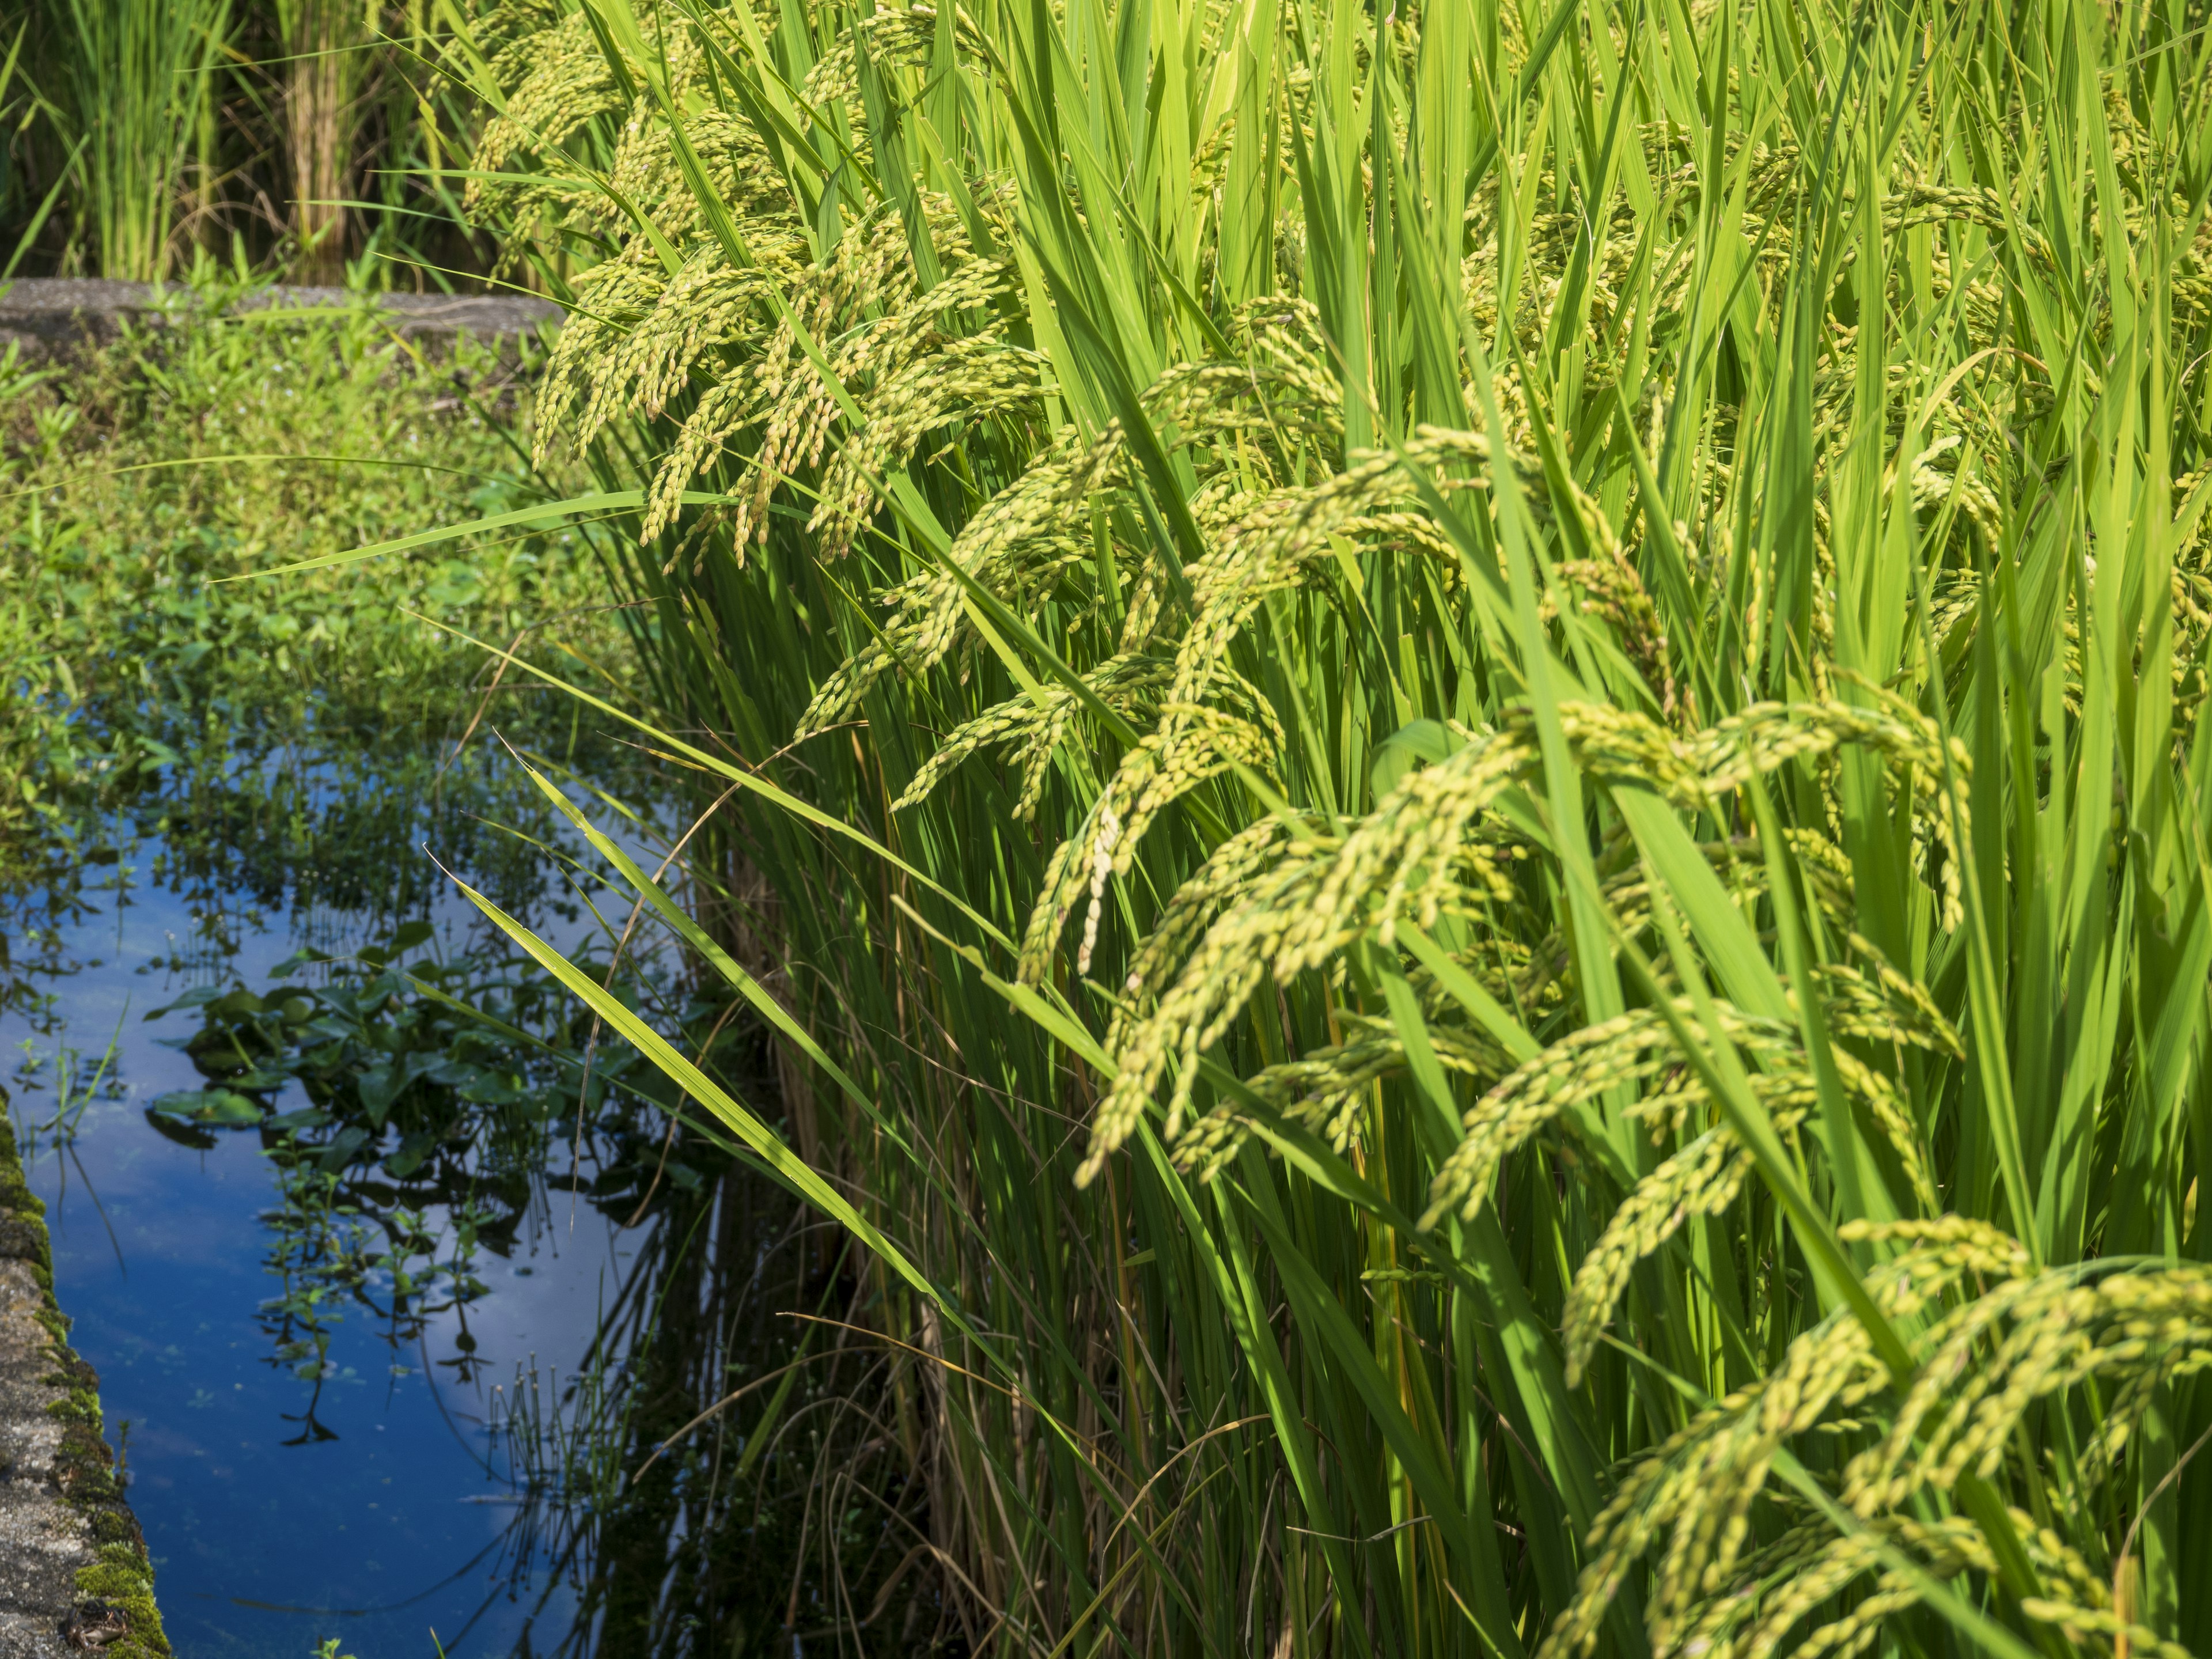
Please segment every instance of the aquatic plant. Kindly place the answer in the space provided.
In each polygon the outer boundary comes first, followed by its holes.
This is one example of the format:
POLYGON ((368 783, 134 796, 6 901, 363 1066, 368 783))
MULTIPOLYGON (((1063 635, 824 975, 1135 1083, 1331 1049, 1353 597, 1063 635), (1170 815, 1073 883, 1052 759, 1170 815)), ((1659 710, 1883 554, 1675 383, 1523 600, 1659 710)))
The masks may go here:
MULTIPOLYGON (((788 1651, 787 1616, 794 1607, 811 1627, 830 1618, 842 1585, 890 1630, 925 1630, 934 1613, 929 1577, 912 1572, 910 1526, 927 1497, 909 1487, 890 1511, 855 1510, 854 1492, 897 1455, 882 1443, 869 1402, 888 1397, 885 1358, 832 1322, 780 1316, 789 1304, 831 1313, 857 1288, 845 1254, 814 1249, 818 1226, 684 1103, 642 1057, 617 1044, 592 1048, 588 1016, 535 965, 438 941, 417 924, 344 957, 303 950, 262 990, 204 983, 155 1015, 190 1012, 198 1026, 182 1042, 207 1085, 154 1099, 148 1118, 167 1138, 208 1147, 224 1133, 256 1133, 270 1167, 264 1358, 302 1384, 289 1444, 333 1437, 319 1414, 326 1392, 353 1379, 337 1347, 344 1323, 362 1324, 388 1344, 395 1376, 429 1361, 483 1401, 480 1454, 504 1504, 492 1578, 533 1601, 542 1640, 560 1652, 688 1653, 709 1637, 725 1651, 788 1651), (623 1227, 626 1242, 588 1346, 505 1371, 480 1353, 471 1325, 495 1268, 517 1267, 587 1207, 623 1227), (581 1605, 571 1613, 552 1605, 566 1588, 581 1605), (450 1316, 459 1329, 426 1346, 450 1316)), ((727 1089, 756 1087, 757 1044, 732 1042, 728 1011, 702 1003, 664 1016, 707 1022, 699 1050, 727 1089)), ((659 965, 628 959, 624 973, 595 972, 641 1003, 681 986, 659 965)))
POLYGON ((2181 1569, 2211 1499, 2206 1119, 2208 473, 2212 65, 2203 8, 2155 0, 1911 3, 1206 4, 1130 0, 889 9, 598 0, 483 55, 484 210, 559 222, 544 264, 585 264, 541 406, 640 507, 629 568, 658 748, 696 770, 704 820, 684 905, 632 866, 644 898, 755 1011, 779 1047, 792 1145, 518 924, 515 935, 874 1257, 868 1324, 904 1369, 884 1431, 930 1497, 917 1536, 971 1650, 1502 1654, 2212 1651, 2212 1585, 2181 1569))
MULTIPOLYGON (((662 1136, 641 1122, 641 1107, 681 1109, 665 1080, 635 1054, 590 1052, 588 1018, 527 959, 439 944, 434 926, 418 918, 343 956, 306 947, 279 964, 263 991, 222 981, 201 983, 145 1018, 193 1011, 198 1028, 180 1042, 206 1085, 158 1096, 144 1108, 149 1121, 169 1139, 208 1147, 222 1131, 258 1131, 276 1176, 270 1270, 283 1288, 262 1310, 283 1360, 319 1381, 326 1315, 356 1307, 387 1332, 396 1351, 410 1349, 428 1317, 482 1296, 478 1253, 509 1254, 532 1207, 561 1188, 642 1220, 652 1188, 696 1187, 701 1178, 662 1136), (568 1172, 548 1170, 554 1153, 571 1147, 568 1172)), ((633 955, 600 976, 630 1002, 653 998, 680 1025, 684 1010, 665 1008, 647 964, 633 955)))

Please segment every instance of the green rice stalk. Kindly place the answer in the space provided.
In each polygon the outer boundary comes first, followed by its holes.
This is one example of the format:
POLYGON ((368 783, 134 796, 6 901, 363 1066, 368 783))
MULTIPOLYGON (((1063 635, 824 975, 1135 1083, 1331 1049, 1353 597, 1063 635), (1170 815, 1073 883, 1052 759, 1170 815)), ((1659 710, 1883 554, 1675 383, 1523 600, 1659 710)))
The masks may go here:
POLYGON ((618 546, 659 740, 708 790, 692 914, 747 997, 772 1000, 790 1146, 890 1249, 867 1318, 922 1368, 888 1429, 931 1492, 931 1546, 967 1641, 1002 1652, 1828 1654, 2212 1649, 2212 1584, 2182 1568, 2212 1506, 2207 1282, 2212 746, 2199 723, 2212 630, 2212 114, 2207 18, 2180 0, 1968 0, 1961 6, 1440 0, 1378 12, 1305 0, 979 0, 962 9, 599 0, 483 40, 468 71, 492 108, 471 186, 479 211, 542 230, 536 258, 573 303, 542 407, 639 507, 618 546))

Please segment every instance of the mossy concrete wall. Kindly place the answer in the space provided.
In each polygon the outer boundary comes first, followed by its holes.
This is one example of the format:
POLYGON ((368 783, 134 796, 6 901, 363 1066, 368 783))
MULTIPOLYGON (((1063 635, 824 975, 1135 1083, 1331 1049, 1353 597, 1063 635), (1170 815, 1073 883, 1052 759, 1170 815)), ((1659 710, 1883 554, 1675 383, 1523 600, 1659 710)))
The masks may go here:
POLYGON ((153 1659, 170 1653, 154 1599, 152 1572, 141 1530, 125 1503, 112 1454, 103 1436, 97 1376, 67 1344, 68 1324, 53 1297, 51 1255, 43 1206, 24 1182, 13 1130, 0 1118, 0 1659, 55 1659, 95 1650, 118 1659, 153 1659))

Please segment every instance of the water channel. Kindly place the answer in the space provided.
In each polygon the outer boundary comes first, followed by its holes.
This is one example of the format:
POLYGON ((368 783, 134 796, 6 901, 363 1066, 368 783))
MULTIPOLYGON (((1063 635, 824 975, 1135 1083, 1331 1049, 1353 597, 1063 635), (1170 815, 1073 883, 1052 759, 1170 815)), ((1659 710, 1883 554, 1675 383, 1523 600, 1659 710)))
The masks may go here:
MULTIPOLYGON (((506 836, 491 826, 524 793, 489 803, 417 772, 399 782, 296 757, 246 776, 197 783, 106 823, 69 890, 24 896, 7 933, 12 987, 0 1024, 27 1174, 49 1207, 58 1296, 101 1382, 110 1443, 121 1444, 170 1638, 182 1659, 299 1659, 334 1635, 347 1655, 687 1652, 701 1618, 746 1616, 699 1555, 720 1511, 674 1488, 653 1515, 620 1508, 641 1449, 719 1383, 775 1359, 763 1291, 792 1231, 787 1205, 660 1126, 643 1079, 609 1044, 581 1085, 574 1011, 529 975, 429 861, 436 852, 568 951, 605 961, 611 902, 579 842, 539 819, 506 836), (661 1415, 641 1414, 638 1364, 663 1380, 661 1415), (623 1588, 609 1526, 637 1560, 642 1587, 623 1588), (458 1006, 494 1008, 513 1030, 472 1022, 458 1006)), ((652 833, 579 788, 574 797, 631 846, 652 833)), ((629 969, 646 986, 657 963, 639 950, 629 969)))

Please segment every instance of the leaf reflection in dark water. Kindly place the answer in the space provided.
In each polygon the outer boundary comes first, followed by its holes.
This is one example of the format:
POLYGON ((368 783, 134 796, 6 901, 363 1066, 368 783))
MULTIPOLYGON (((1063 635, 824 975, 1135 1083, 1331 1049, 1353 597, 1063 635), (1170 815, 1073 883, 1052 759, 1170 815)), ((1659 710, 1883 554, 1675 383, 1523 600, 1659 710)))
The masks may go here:
MULTIPOLYGON (((543 1652, 672 1659, 754 1654, 787 1659, 817 1638, 842 1651, 896 1653, 945 1650, 934 1572, 908 1570, 927 1553, 927 1507, 887 1420, 897 1416, 893 1359, 813 1315, 845 1313, 866 1295, 865 1276, 780 1188, 735 1161, 726 1171, 671 1197, 651 1221, 652 1234, 581 1371, 565 1378, 519 1369, 504 1391, 501 1424, 526 1497, 510 1530, 516 1571, 549 1558, 578 1595, 577 1610, 543 1652)), ((912 1402, 914 1377, 899 1372, 912 1402)))

